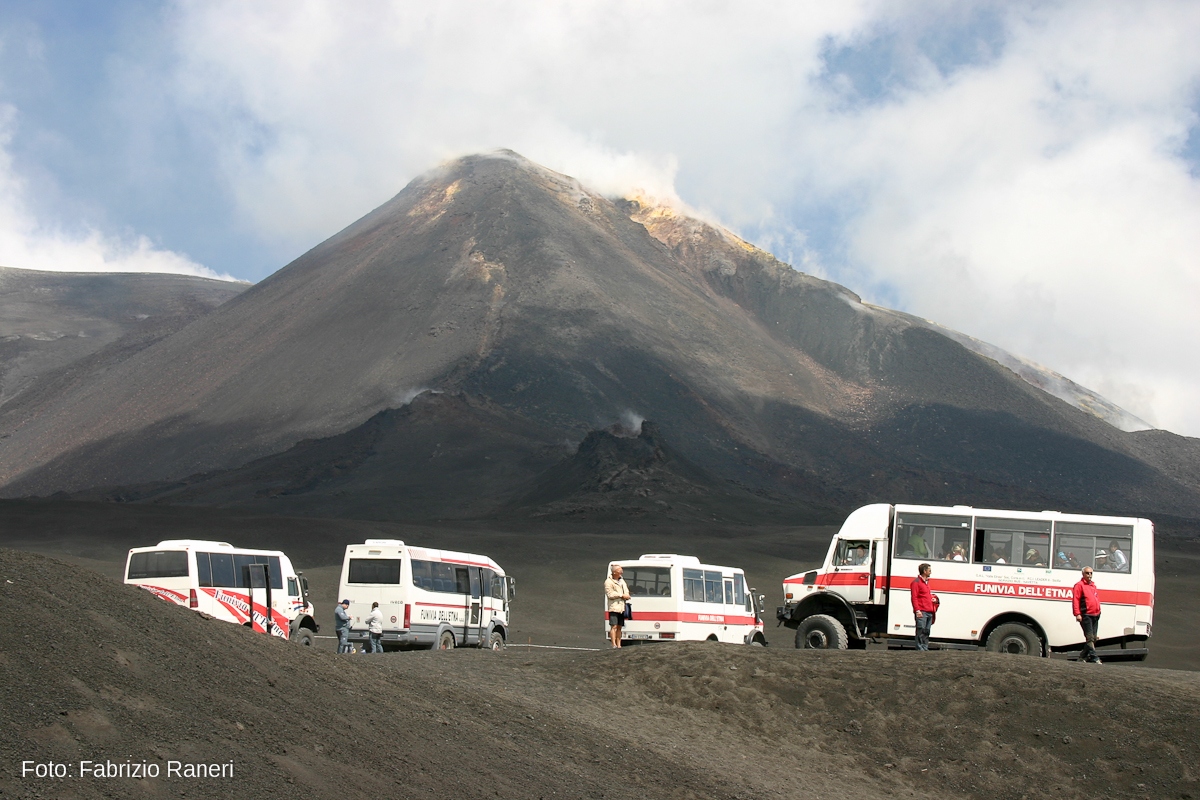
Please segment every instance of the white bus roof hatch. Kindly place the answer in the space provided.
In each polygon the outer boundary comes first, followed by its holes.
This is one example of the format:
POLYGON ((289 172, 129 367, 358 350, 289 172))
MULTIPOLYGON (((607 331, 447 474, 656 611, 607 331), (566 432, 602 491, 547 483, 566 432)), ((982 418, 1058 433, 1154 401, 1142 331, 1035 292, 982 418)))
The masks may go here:
POLYGON ((157 547, 195 547, 200 546, 214 548, 222 548, 233 549, 232 545, 226 542, 220 542, 208 540, 180 539, 182 540, 165 540, 158 543, 157 547))

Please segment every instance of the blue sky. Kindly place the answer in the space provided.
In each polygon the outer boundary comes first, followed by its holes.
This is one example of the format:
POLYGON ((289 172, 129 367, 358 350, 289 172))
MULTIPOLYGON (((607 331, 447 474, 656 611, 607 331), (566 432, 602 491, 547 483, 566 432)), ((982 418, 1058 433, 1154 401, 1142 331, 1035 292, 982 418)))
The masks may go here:
POLYGON ((437 4, 286 2, 10 2, 0 5, 0 265, 42 269, 172 270, 258 281, 396 193, 414 176, 450 157, 506 146, 611 195, 640 191, 721 223, 803 270, 840 282, 869 300, 932 319, 1043 364, 1105 395, 1155 425, 1200 436, 1200 314, 1200 3, 867 2, 765 4, 737 2, 437 4))

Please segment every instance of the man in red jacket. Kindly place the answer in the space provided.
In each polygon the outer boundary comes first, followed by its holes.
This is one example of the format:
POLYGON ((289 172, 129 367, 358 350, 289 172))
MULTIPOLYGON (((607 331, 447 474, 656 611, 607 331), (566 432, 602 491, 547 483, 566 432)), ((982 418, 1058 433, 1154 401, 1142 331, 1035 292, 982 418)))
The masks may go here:
POLYGON ((936 609, 937 599, 929 587, 929 580, 931 573, 931 564, 923 563, 918 567, 919 577, 913 580, 910 588, 912 605, 916 624, 916 646, 918 651, 928 651, 931 627, 936 609))
POLYGON ((1099 621, 1101 610, 1098 589, 1093 580, 1093 569, 1085 566, 1082 570, 1082 579, 1073 587, 1073 612, 1084 633, 1085 643, 1080 655, 1080 661, 1098 664, 1102 663, 1095 648, 1099 621))

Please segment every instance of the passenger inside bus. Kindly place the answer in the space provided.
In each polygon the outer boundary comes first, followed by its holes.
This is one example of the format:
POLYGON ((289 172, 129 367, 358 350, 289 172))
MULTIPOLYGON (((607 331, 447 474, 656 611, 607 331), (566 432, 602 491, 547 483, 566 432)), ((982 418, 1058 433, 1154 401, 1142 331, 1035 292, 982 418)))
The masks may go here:
POLYGON ((1129 572, 1129 564, 1128 559, 1125 555, 1120 546, 1120 542, 1114 540, 1111 541, 1106 561, 1108 570, 1116 572, 1129 572))
POLYGON ((912 532, 907 542, 907 547, 906 554, 924 558, 929 556, 929 549, 924 534, 925 528, 914 527, 912 532))
POLYGON ((991 557, 989 560, 994 563, 1002 564, 1006 564, 1007 562, 1001 549, 996 547, 993 552, 991 557))
POLYGON ((1055 566, 1061 568, 1066 568, 1077 569, 1081 568, 1078 560, 1075 556, 1073 552, 1068 553, 1061 548, 1056 552, 1055 566))
POLYGON ((1029 548, 1025 554, 1025 565, 1029 566, 1044 567, 1046 566, 1040 552, 1035 548, 1029 548))
POLYGON ((839 556, 837 563, 844 566, 860 566, 868 563, 868 543, 860 541, 845 541, 841 544, 839 556))

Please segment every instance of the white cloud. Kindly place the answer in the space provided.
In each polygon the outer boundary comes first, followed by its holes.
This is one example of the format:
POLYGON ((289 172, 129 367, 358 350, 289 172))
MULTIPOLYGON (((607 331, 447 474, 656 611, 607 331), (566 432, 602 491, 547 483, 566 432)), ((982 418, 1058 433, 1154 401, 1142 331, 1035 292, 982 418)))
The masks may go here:
POLYGON ((145 235, 116 236, 90 228, 80 234, 72 234, 38 221, 27 204, 27 185, 15 168, 9 150, 17 112, 11 105, 0 105, 0 266, 50 271, 91 272, 152 272, 186 274, 234 281, 231 276, 217 274, 180 254, 157 248, 145 235))
POLYGON ((640 190, 657 197, 672 197, 678 164, 684 156, 701 165, 693 179, 766 209, 746 177, 771 175, 775 164, 754 146, 788 115, 778 99, 819 69, 823 37, 853 27, 864 16, 864 4, 844 3, 825 8, 758 10, 727 4, 558 3, 401 5, 245 4, 230 2, 183 2, 177 26, 182 62, 177 81, 181 94, 209 123, 242 208, 268 234, 310 246, 315 230, 327 235, 331 223, 344 224, 395 193, 409 178, 446 158, 506 147, 605 192, 640 190))
POLYGON ((1194 106, 1200 86, 1200 14, 1195 6, 1152 4, 1138 7, 1068 4, 1035 19, 1014 19, 1003 55, 993 63, 925 81, 880 103, 849 113, 826 112, 822 125, 805 131, 807 151, 821 155, 805 162, 806 176, 825 199, 857 192, 864 200, 847 233, 849 259, 890 299, 909 310, 1031 358, 1094 389, 1153 424, 1200 436, 1200 377, 1195 376, 1200 325, 1200 185, 1179 153, 1188 128, 1197 122, 1194 106))
MULTIPOLYGON (((868 299, 928 317, 1037 361, 1104 394, 1149 422, 1200 436, 1200 379, 1195 370, 1200 329, 1200 184, 1180 152, 1196 125, 1200 80, 1200 4, 1163 1, 1131 4, 1085 0, 1046 3, 860 2, 805 4, 574 2, 390 4, 178 0, 169 24, 177 58, 163 80, 191 130, 207 138, 241 218, 265 240, 297 251, 315 244, 394 194, 409 179, 446 158, 505 146, 602 191, 678 197, 810 271, 842 282, 868 299)), ((21 207, 0 199, 1 229, 22 231, 21 207)))

